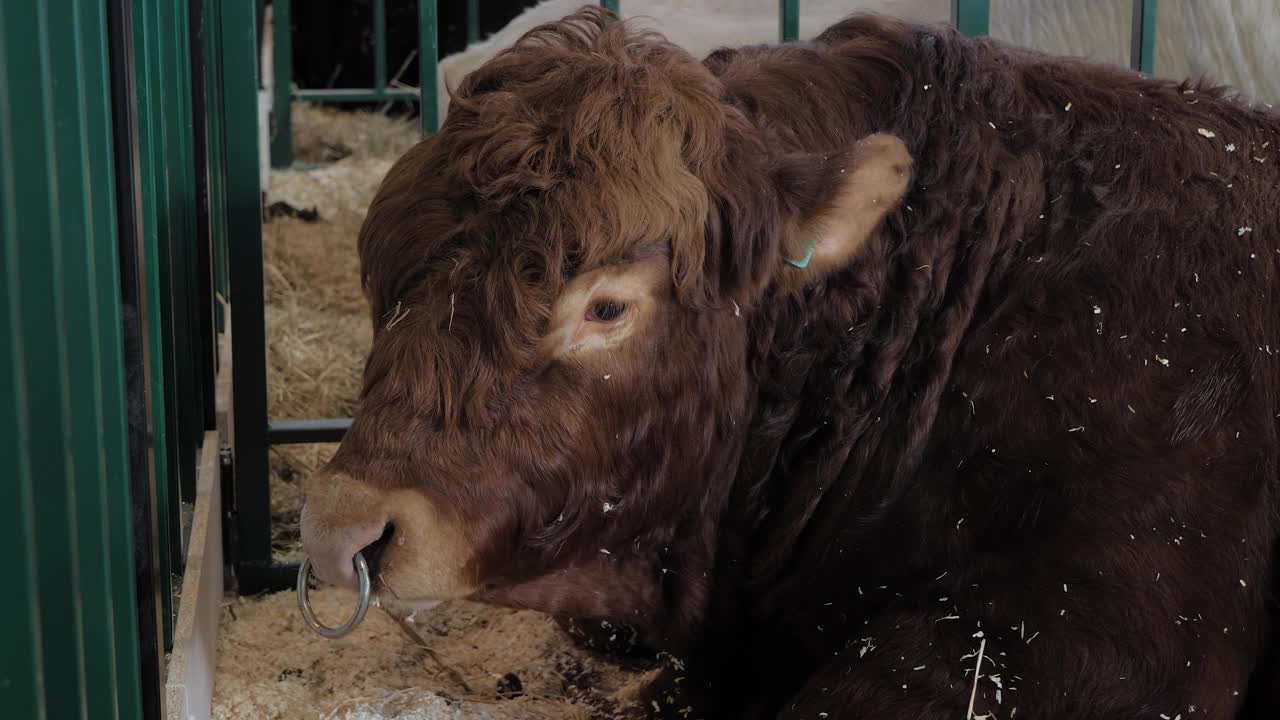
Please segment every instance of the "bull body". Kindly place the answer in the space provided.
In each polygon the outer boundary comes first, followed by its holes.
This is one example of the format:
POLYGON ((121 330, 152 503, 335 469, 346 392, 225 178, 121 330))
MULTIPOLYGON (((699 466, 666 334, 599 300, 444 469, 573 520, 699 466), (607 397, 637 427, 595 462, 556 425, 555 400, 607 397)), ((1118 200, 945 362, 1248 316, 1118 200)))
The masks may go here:
POLYGON ((308 485, 303 537, 320 573, 346 583, 350 553, 369 542, 398 598, 466 597, 576 618, 575 628, 628 624, 670 663, 643 701, 650 716, 678 718, 1041 718, 1274 717, 1277 711, 1276 558, 1280 533, 1280 170, 1280 118, 1208 86, 1171 82, 875 16, 849 17, 807 43, 719 50, 697 66, 658 38, 629 34, 596 10, 541 28, 467 78, 442 132, 409 153, 387 176, 360 237, 376 332, 361 409, 331 468, 308 485))

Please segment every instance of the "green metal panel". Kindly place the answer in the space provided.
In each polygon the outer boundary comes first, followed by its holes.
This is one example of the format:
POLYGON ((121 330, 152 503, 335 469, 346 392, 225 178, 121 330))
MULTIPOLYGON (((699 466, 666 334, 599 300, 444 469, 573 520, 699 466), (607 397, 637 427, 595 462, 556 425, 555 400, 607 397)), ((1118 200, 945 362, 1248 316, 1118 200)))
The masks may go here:
MULTIPOLYGON (((221 50, 221 38, 220 25, 217 21, 221 0, 202 0, 201 9, 203 14, 205 115, 207 120, 206 149, 209 167, 208 176, 209 207, 213 254, 214 292, 224 298, 228 296, 228 281, 226 271, 226 208, 224 108, 222 99, 221 50)), ((222 334, 225 330, 224 306, 215 302, 216 331, 222 334)))
POLYGON ((440 123, 438 101, 439 90, 437 73, 438 63, 437 14, 437 0, 419 0, 419 52, 420 74, 420 115, 424 134, 429 135, 437 132, 440 123))
POLYGON ((29 230, 44 231, 49 217, 18 216, 17 209, 40 192, 31 186, 45 177, 18 177, 18 164, 22 159, 42 167, 41 149, 31 144, 44 139, 39 116, 29 111, 40 101, 40 77, 31 72, 40 51, 33 41, 37 24, 33 8, 0 4, 0 243, 0 293, 4 293, 0 316, 0 465, 7 482, 0 482, 0 543, 11 550, 6 591, 0 594, 0 611, 7 620, 0 628, 0 704, 18 717, 47 719, 44 697, 46 665, 40 631, 44 620, 36 574, 34 475, 31 456, 34 442, 29 409, 33 401, 26 372, 24 330, 41 307, 27 308, 22 302, 28 292, 19 269, 19 239, 29 230), (28 106, 19 115, 16 105, 28 106), (23 67, 21 74, 9 69, 23 67))
MULTIPOLYGON (((25 457, 31 491, 36 590, 43 621, 34 627, 42 655, 39 669, 46 683, 41 701, 50 718, 86 717, 87 712, 83 628, 84 620, 76 601, 82 594, 75 500, 75 453, 68 340, 65 259, 84 247, 83 208, 59 206, 58 140, 65 141, 64 153, 73 155, 67 126, 78 119, 67 105, 72 93, 65 79, 53 87, 48 6, 21 8, 21 4, 5 3, 5 45, 27 55, 4 59, 9 72, 4 95, 7 101, 22 103, 22 111, 10 119, 24 140, 11 144, 10 162, 25 173, 21 180, 13 177, 15 201, 4 214, 18 225, 5 241, 17 245, 14 282, 18 285, 20 324, 12 340, 26 393, 27 446, 17 449, 25 457), (19 38, 10 32, 11 20, 29 34, 19 38), (69 113, 55 125, 59 112, 69 113)), ((71 32, 70 26, 59 24, 58 32, 71 32)))
MULTIPOLYGON (((4 300, 0 314, 0 429, 0 467, 8 480, 0 483, 0 543, 11 551, 5 592, 0 593, 0 611, 7 620, 0 628, 0 705, 17 717, 45 719, 48 715, 45 699, 47 659, 44 654, 41 630, 46 619, 36 572, 38 562, 61 561, 61 567, 71 570, 69 561, 48 554, 38 559, 35 529, 36 461, 42 449, 35 433, 50 429, 33 425, 32 408, 50 386, 34 387, 27 376, 27 355, 39 349, 23 341, 27 327, 47 320, 49 306, 22 282, 27 273, 19 271, 21 238, 35 232, 34 237, 48 237, 50 214, 27 211, 20 217, 16 209, 36 200, 39 207, 49 204, 45 151, 42 52, 36 41, 39 24, 34 4, 0 3, 0 243, 0 281, 4 300), (31 169, 18 175, 20 163, 31 169)), ((64 473, 39 480, 51 492, 64 473)), ((47 332, 32 340, 44 340, 47 332)))
POLYGON ((22 100, 10 82, 5 67, 15 67, 15 60, 30 60, 7 40, 19 25, 12 10, 0 4, 0 237, 2 241, 0 263, 0 293, 4 293, 0 316, 0 430, 0 471, 9 480, 0 483, 0 543, 10 551, 5 593, 0 593, 0 611, 7 620, 0 628, 0 704, 17 717, 46 719, 44 703, 44 660, 39 630, 43 622, 35 571, 37 561, 34 528, 33 474, 29 456, 32 440, 27 416, 30 399, 23 360, 24 347, 21 341, 25 320, 19 300, 23 289, 19 282, 17 241, 26 223, 18 223, 16 209, 19 200, 13 146, 18 142, 12 103, 22 100))
MULTIPOLYGON (((210 189, 213 226, 215 289, 224 299, 229 296, 229 281, 227 275, 226 221, 226 151, 222 67, 219 61, 221 57, 221 27, 218 21, 220 4, 225 0, 203 0, 206 64, 206 103, 209 120, 210 189)), ((216 306, 219 332, 225 331, 224 306, 220 303, 216 306)))
POLYGON ((196 368, 201 413, 198 417, 197 438, 202 442, 204 429, 216 427, 216 411, 215 407, 217 360, 214 264, 214 226, 218 209, 211 182, 210 159, 211 140, 208 132, 215 121, 208 105, 207 70, 207 56, 205 52, 204 0, 185 0, 187 11, 187 31, 192 129, 193 187, 195 218, 193 242, 195 249, 192 275, 193 309, 198 323, 192 333, 197 345, 196 368))
POLYGON ((0 3, 0 232, 4 302, 0 322, 4 338, 0 359, 0 437, 4 482, 0 483, 0 539, 13 557, 0 609, 6 619, 0 646, 0 704, 7 716, 26 718, 112 718, 136 714, 136 646, 128 646, 138 627, 129 612, 116 612, 116 604, 131 602, 131 545, 127 515, 110 511, 128 491, 128 464, 123 449, 125 419, 112 172, 110 104, 107 92, 103 9, 72 0, 51 0, 40 3, 0 3))
POLYGON ((272 0, 273 84, 273 130, 270 149, 272 166, 278 168, 292 166, 293 158, 292 127, 291 122, 292 78, 291 9, 291 0, 272 0))
POLYGON ((779 0, 779 14, 780 36, 782 42, 789 42, 798 40, 799 34, 799 0, 779 0))
POLYGON ((601 0, 600 5, 606 9, 611 11, 615 13, 618 13, 620 9, 619 6, 619 0, 601 0))
POLYGON ((116 208, 112 200, 115 193, 113 173, 115 163, 110 112, 111 103, 105 13, 101 3, 84 3, 85 20, 80 40, 85 56, 86 85, 89 90, 87 124, 92 183, 102 191, 93 193, 97 263, 94 276, 99 314, 100 361, 98 371, 102 379, 103 411, 100 421, 101 437, 105 449, 101 462, 106 481, 104 505, 108 536, 104 547, 108 555, 114 614, 112 643, 115 659, 117 718, 134 718, 142 715, 137 606, 130 468, 128 455, 127 400, 124 383, 124 351, 120 326, 122 314, 116 208))
POLYGON ((990 35, 990 5, 989 0, 952 0, 952 14, 953 22, 958 30, 963 34, 971 37, 990 35))
POLYGON ((176 488, 177 456, 172 423, 171 386, 166 369, 169 356, 164 329, 169 327, 167 272, 161 271, 167 264, 166 249, 170 227, 168 220, 167 159, 164 149, 166 88, 163 83, 161 71, 164 61, 160 51, 158 0, 134 0, 136 90, 138 113, 138 134, 142 208, 145 291, 149 329, 147 336, 150 375, 154 481, 156 490, 156 531, 159 539, 158 556, 163 645, 167 649, 171 647, 173 613, 170 570, 177 562, 170 539, 178 535, 176 488))
POLYGON ((169 260, 171 319, 173 378, 170 386, 177 428, 178 477, 177 496, 171 499, 175 531, 170 537, 175 563, 172 569, 178 573, 185 554, 185 540, 181 522, 181 503, 184 498, 191 502, 195 495, 195 476, 203 416, 199 371, 199 321, 195 302, 196 276, 195 226, 194 137, 191 114, 190 55, 186 2, 161 2, 166 14, 166 49, 171 70, 168 74, 172 94, 167 104, 171 127, 168 143, 170 154, 170 198, 171 222, 169 260))
POLYGON ((1133 0, 1132 36, 1131 41, 1131 68, 1147 74, 1153 74, 1155 70, 1155 56, 1158 8, 1158 0, 1133 0))
POLYGON ((124 363, 130 422, 126 431, 129 487, 110 487, 109 508, 111 516, 121 518, 111 524, 114 540, 129 556, 132 568, 128 570, 134 596, 117 604, 118 628, 136 627, 135 639, 117 635, 121 692, 121 717, 161 718, 159 690, 162 676, 164 623, 162 613, 154 465, 154 449, 151 442, 150 379, 150 354, 146 343, 147 313, 143 259, 143 188, 138 127, 139 115, 133 0, 109 0, 105 3, 108 34, 108 90, 112 108, 112 122, 101 130, 110 132, 110 143, 101 144, 113 154, 116 203, 116 248, 112 256, 117 263, 121 304, 119 320, 124 327, 124 363), (130 700, 140 701, 140 708, 128 708, 130 700), (128 688, 141 685, 141 692, 127 693, 128 688))
MULTIPOLYGON (((48 11, 71 27, 48 33, 52 75, 56 82, 55 101, 65 134, 57 149, 58 200, 63 233, 85 240, 81 251, 64 256, 63 278, 66 307, 67 364, 72 412, 71 422, 76 532, 80 539, 80 582, 82 588, 110 588, 112 563, 107 506, 107 479, 116 487, 129 487, 123 423, 123 376, 117 263, 111 260, 115 254, 109 100, 102 92, 108 85, 100 51, 94 58, 85 55, 103 46, 99 36, 105 32, 100 8, 72 0, 49 0, 48 11), (102 339, 109 334, 108 357, 104 357, 102 339), (96 26, 86 26, 84 15, 97 20, 96 26), (109 395, 116 413, 105 407, 109 395), (76 151, 63 150, 68 140, 76 151), (86 95, 96 89, 93 104, 86 95), (90 127, 97 142, 90 142, 90 127)), ((114 593, 76 598, 82 615, 87 704, 96 717, 117 717, 114 593)))

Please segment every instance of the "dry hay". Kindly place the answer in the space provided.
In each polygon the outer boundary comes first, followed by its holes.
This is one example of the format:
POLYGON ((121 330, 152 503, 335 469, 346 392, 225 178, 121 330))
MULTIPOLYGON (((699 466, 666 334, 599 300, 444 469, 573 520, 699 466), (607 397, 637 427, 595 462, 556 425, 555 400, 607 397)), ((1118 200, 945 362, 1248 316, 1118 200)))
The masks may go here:
MULTIPOLYGON (((463 602, 451 602, 414 614, 413 637, 385 612, 375 608, 349 637, 335 641, 320 638, 305 627, 291 593, 279 593, 261 598, 234 598, 227 601, 219 639, 213 716, 214 720, 445 720, 587 720, 634 717, 636 693, 648 677, 648 673, 619 673, 612 664, 570 647, 552 620, 538 614, 490 608, 463 602), (498 689, 510 672, 520 679, 520 695, 503 698, 498 689)), ((353 593, 323 588, 310 594, 319 617, 334 624, 354 605, 353 593)))
MULTIPOLYGON (((273 419, 333 418, 350 416, 358 393, 361 370, 372 332, 359 284, 355 237, 378 184, 396 158, 420 139, 417 123, 368 112, 341 112, 331 108, 295 103, 293 113, 296 165, 291 169, 273 170, 265 201, 268 207, 281 202, 301 211, 316 210, 318 217, 313 223, 292 217, 270 217, 264 227, 264 284, 267 345, 268 411, 273 419)), ((273 541, 278 561, 298 561, 297 519, 300 506, 299 479, 325 463, 336 446, 281 446, 271 450, 273 541)))
MULTIPOLYGON (((323 639, 304 627, 292 591, 252 598, 227 598, 220 630, 212 716, 219 719, 306 720, 530 720, 622 717, 646 673, 622 669, 574 647, 547 617, 464 603, 447 603, 415 616, 418 640, 411 639, 385 612, 374 608, 354 634, 337 642, 323 639), (523 686, 523 695, 510 700, 497 697, 498 678, 514 672, 523 686)), ((269 218, 264 227, 264 275, 269 415, 274 419, 348 417, 354 408, 361 371, 371 337, 367 307, 359 286, 355 242, 369 202, 393 160, 420 138, 417 124, 372 113, 349 113, 295 103, 293 114, 296 164, 292 169, 273 171, 265 204, 285 202, 297 210, 318 212, 315 222, 285 216, 269 218)), ((277 446, 271 450, 271 488, 274 556, 282 563, 301 560, 297 524, 301 501, 300 480, 324 464, 337 447, 330 445, 277 446)), ((324 588, 311 594, 320 617, 336 623, 355 603, 350 593, 324 588)))
POLYGON ((349 112, 326 106, 295 102, 292 106, 292 122, 295 164, 331 162, 350 155, 362 158, 395 158, 420 138, 420 126, 417 120, 409 120, 373 112, 349 112))

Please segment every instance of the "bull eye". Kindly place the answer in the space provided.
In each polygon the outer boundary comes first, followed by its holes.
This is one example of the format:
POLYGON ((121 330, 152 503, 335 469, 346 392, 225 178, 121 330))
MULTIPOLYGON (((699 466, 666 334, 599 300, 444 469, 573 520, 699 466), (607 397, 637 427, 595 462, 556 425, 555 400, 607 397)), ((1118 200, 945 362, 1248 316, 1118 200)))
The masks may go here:
POLYGON ((589 308, 587 314, 587 320, 592 321, 609 323, 615 321, 622 316, 625 311, 627 306, 623 303, 610 300, 595 301, 589 308))

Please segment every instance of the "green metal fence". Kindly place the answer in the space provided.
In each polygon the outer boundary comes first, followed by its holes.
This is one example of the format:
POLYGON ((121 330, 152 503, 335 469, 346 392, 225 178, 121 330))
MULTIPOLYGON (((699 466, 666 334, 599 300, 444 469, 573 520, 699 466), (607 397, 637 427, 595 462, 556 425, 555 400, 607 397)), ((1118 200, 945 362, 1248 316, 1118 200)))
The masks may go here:
MULTIPOLYGON (((1154 69, 1158 0, 1132 0, 1133 16, 1131 27, 1131 53, 1130 68, 1148 74, 1154 73, 1154 69)), ((965 35, 974 36, 988 35, 990 31, 990 0, 952 0, 952 19, 957 29, 965 35)))
MULTIPOLYGON (((273 115, 271 139, 271 163, 273 167, 286 167, 292 164, 293 155, 290 101, 295 99, 323 103, 358 103, 400 100, 419 102, 423 133, 434 132, 441 120, 435 105, 422 99, 437 97, 436 3, 425 0, 419 4, 420 70, 421 86, 416 90, 388 87, 387 67, 386 0, 372 0, 375 68, 373 88, 295 89, 292 85, 292 0, 272 0, 273 24, 273 115)), ((1133 68, 1150 74, 1154 68, 1156 0, 1133 0, 1134 13, 1131 50, 1133 68)), ((988 34, 990 25, 990 0, 952 0, 952 21, 963 34, 975 36, 988 34)), ((800 0, 779 0, 780 37, 784 41, 798 40, 800 0)), ((468 44, 479 40, 480 0, 466 0, 466 21, 468 44)), ((616 12, 620 9, 619 0, 601 0, 601 6, 616 12)))
MULTIPOLYGON (((437 80, 438 51, 437 44, 437 4, 435 0, 419 0, 419 46, 418 53, 420 84, 418 91, 388 87, 387 62, 386 0, 372 0, 372 23, 374 38, 374 88, 308 89, 293 89, 292 84, 291 0, 272 0, 273 74, 273 128, 271 146, 271 162, 274 167, 286 167, 292 164, 293 155, 290 100, 295 99, 323 103, 360 103, 398 100, 418 101, 423 132, 429 134, 438 129, 437 80)), ((476 42, 479 34, 479 0, 466 0, 468 42, 476 42)))
POLYGON ((0 596, 0 716, 19 718, 160 718, 163 663, 172 639, 174 582, 181 574, 187 530, 182 508, 194 499, 196 460, 205 432, 213 428, 217 338, 227 327, 219 299, 232 295, 227 237, 253 244, 261 223, 257 146, 229 151, 228 137, 256 137, 257 42, 254 0, 43 0, 39 2, 0 2, 0 417, 0 542, 13 553, 10 586, 0 596))
POLYGON ((0 373, 0 542, 11 554, 8 586, 0 596, 0 706, 11 717, 50 718, 103 717, 136 716, 140 703, 127 457, 125 451, 126 419, 111 147, 104 8, 66 0, 38 3, 0 3, 0 237, 3 243, 0 373))

